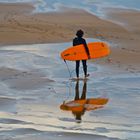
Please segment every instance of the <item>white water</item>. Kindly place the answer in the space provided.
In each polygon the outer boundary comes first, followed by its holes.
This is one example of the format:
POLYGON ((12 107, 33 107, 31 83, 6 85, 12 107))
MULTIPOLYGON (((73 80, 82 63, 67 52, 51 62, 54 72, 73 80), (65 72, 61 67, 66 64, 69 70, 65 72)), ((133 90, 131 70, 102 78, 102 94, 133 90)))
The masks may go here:
POLYGON ((69 0, 71 1, 63 0, 11 0, 0 0, 0 2, 6 2, 10 3, 19 2, 24 2, 28 3, 29 2, 33 2, 36 6, 36 11, 39 12, 57 11, 59 10, 64 8, 62 7, 77 8, 78 8, 86 10, 98 16, 99 16, 103 17, 105 13, 104 14, 103 8, 111 8, 113 7, 118 8, 131 9, 140 10, 140 0, 82 0, 84 1, 78 0, 69 0))

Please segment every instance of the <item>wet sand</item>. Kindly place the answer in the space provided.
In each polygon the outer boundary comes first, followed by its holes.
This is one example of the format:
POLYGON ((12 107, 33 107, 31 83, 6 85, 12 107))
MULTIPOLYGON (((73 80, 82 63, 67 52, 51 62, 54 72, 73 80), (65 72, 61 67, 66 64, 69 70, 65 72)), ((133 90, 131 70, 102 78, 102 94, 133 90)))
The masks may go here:
MULTIPOLYGON (((89 62, 88 70, 90 74, 90 78, 86 81, 87 89, 83 89, 84 81, 79 81, 79 96, 81 96, 83 91, 85 91, 85 98, 90 99, 104 98, 108 99, 108 103, 101 107, 95 109, 95 105, 86 106, 90 109, 81 113, 81 120, 76 120, 76 112, 61 110, 60 106, 63 104, 75 100, 76 92, 75 90, 77 82, 69 80, 69 74, 64 63, 60 58, 59 53, 65 48, 71 44, 71 42, 67 43, 43 44, 5 46, 0 48, 0 91, 0 129, 1 127, 0 135, 2 140, 9 139, 15 140, 22 139, 20 140, 30 139, 34 140, 47 139, 55 139, 55 138, 68 140, 72 138, 75 139, 94 139, 117 140, 137 138, 140 138, 139 128, 140 124, 139 115, 139 87, 140 77, 139 73, 133 73, 126 71, 114 70, 107 66, 89 62)), ((71 73, 72 72, 76 63, 68 62, 71 73)), ((82 67, 80 69, 80 76, 83 77, 82 67)), ((73 71, 72 75, 74 78, 75 74, 73 71)))
MULTIPOLYGON (((114 9, 110 9, 108 20, 102 19, 99 18, 82 10, 72 9, 66 9, 60 12, 37 14, 39 13, 33 13, 34 7, 29 4, 0 4, 0 78, 0 91, 1 89, 0 98, 0 117, 0 129, 1 127, 0 135, 2 140, 9 139, 39 139, 46 139, 46 137, 50 139, 72 139, 100 139, 106 140, 129 139, 134 138, 139 139, 139 127, 140 121, 138 117, 139 115, 139 81, 140 65, 139 61, 140 57, 139 38, 139 20, 140 13, 136 11, 121 10, 118 12, 114 9), (58 54, 64 49, 70 46, 75 33, 79 28, 84 29, 86 38, 95 38, 109 43, 111 48, 111 54, 106 58, 94 61, 94 64, 90 60, 88 69, 91 74, 90 79, 87 83, 88 88, 87 92, 88 98, 107 96, 109 99, 109 103, 102 109, 96 111, 86 112, 82 117, 83 120, 81 124, 77 124, 74 117, 71 112, 63 112, 59 107, 64 101, 73 100, 75 90, 75 82, 69 83, 68 79, 69 75, 64 64, 58 54), (67 95, 69 87, 72 89, 72 93, 67 95), (61 42, 69 42, 67 43, 59 43, 61 42), (4 103, 8 101, 8 105, 4 103)), ((71 70, 75 67, 73 63, 69 63, 71 70)), ((83 82, 80 80, 80 89, 82 89, 83 82)), ((82 71, 80 76, 83 76, 82 71)))

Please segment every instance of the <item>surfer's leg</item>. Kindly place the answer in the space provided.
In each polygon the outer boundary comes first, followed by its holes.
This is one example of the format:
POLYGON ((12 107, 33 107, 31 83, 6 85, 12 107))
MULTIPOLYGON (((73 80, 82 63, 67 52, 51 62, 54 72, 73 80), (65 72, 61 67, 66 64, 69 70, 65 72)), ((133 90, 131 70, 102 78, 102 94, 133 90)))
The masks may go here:
POLYGON ((87 75, 87 69, 86 60, 82 60, 83 68, 85 76, 87 75))
POLYGON ((80 60, 76 61, 76 75, 78 79, 79 77, 79 71, 80 61, 78 61, 80 60))
POLYGON ((86 77, 90 76, 89 75, 88 73, 87 75, 87 61, 86 60, 82 60, 83 68, 85 76, 86 77))

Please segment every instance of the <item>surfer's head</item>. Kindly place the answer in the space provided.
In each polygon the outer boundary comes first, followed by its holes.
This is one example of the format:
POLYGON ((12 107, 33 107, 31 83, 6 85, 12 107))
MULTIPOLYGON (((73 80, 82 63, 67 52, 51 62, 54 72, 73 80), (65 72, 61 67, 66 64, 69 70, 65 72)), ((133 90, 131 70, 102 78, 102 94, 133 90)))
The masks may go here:
POLYGON ((77 31, 76 36, 79 37, 83 37, 84 33, 81 29, 77 31))

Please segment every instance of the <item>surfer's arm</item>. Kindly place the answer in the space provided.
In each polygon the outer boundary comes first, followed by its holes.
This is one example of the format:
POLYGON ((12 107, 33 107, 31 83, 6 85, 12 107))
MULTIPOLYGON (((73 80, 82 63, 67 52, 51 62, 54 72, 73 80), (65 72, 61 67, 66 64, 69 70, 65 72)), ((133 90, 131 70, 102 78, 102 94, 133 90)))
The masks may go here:
POLYGON ((89 50, 87 44, 85 40, 83 40, 83 43, 87 54, 89 59, 90 59, 90 55, 89 50))
POLYGON ((73 39, 73 46, 76 46, 77 45, 76 40, 77 39, 73 39))

